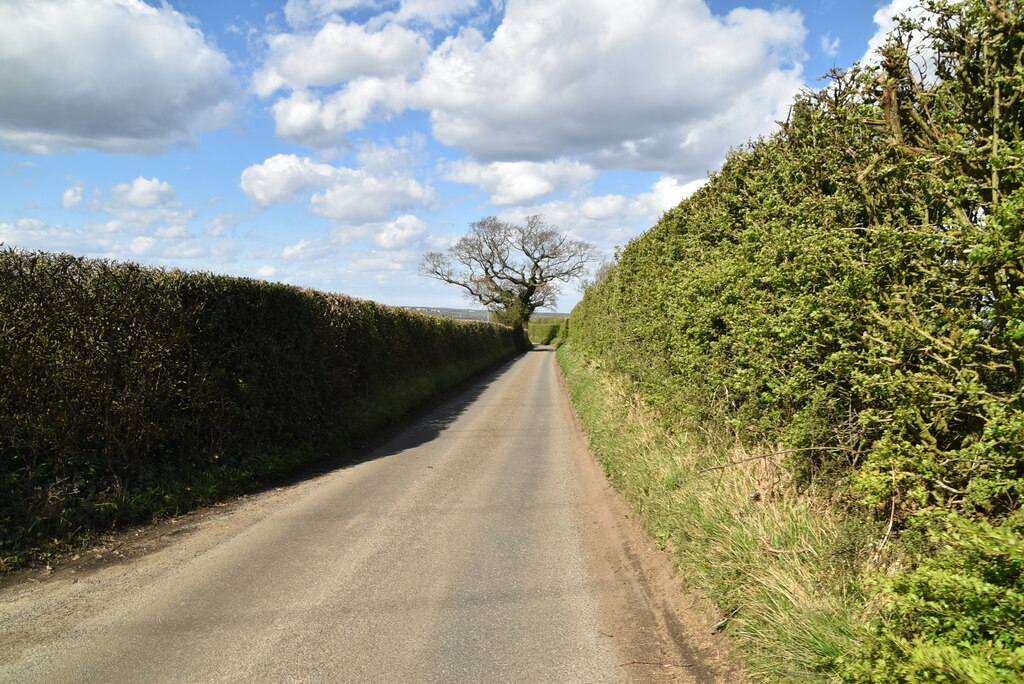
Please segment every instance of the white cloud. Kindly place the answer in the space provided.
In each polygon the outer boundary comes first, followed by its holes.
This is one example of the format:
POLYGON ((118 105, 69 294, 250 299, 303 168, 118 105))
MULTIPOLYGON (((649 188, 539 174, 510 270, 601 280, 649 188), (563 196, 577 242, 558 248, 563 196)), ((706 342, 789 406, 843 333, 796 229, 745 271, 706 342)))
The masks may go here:
MULTIPOLYGON (((479 0, 402 0, 398 2, 391 0, 288 0, 284 9, 286 19, 291 26, 298 28, 304 28, 320 20, 341 17, 344 13, 359 9, 388 10, 378 17, 405 24, 423 24, 434 27, 445 27, 451 24, 453 18, 468 13, 480 4, 479 0)), ((489 4, 500 5, 498 1, 489 4)))
POLYGON ((360 78, 349 83, 343 88, 323 99, 305 90, 296 90, 286 97, 278 99, 274 104, 275 132, 280 139, 317 149, 331 149, 344 147, 347 141, 346 133, 363 127, 367 121, 387 116, 390 110, 382 104, 386 102, 396 103, 403 97, 404 81, 369 78, 360 78))
POLYGON ((479 6, 478 0, 403 0, 399 8, 394 14, 394 21, 402 23, 421 23, 437 27, 446 27, 451 25, 454 18, 464 15, 479 6))
MULTIPOLYGON (((84 224, 78 227, 48 224, 37 218, 24 218, 13 222, 0 221, 0 241, 9 247, 50 251, 65 251, 86 256, 126 260, 144 259, 149 262, 169 263, 206 257, 222 262, 234 260, 238 251, 237 246, 226 240, 196 239, 183 235, 171 235, 147 225, 120 223, 118 230, 105 230, 106 224, 84 224)), ((107 223, 118 223, 117 218, 107 223)))
POLYGON ((81 198, 85 185, 77 184, 64 193, 64 200, 69 201, 78 198, 73 205, 83 211, 101 217, 82 224, 80 229, 88 233, 112 235, 117 234, 164 238, 187 238, 189 226, 197 213, 195 209, 177 200, 173 186, 156 178, 138 177, 130 183, 117 184, 111 188, 109 199, 104 199, 100 189, 93 189, 98 198, 82 203, 81 198), (71 190, 76 191, 69 197, 71 190))
POLYGON ((406 210, 431 203, 436 196, 433 190, 410 176, 395 174, 388 177, 375 176, 362 170, 339 168, 333 184, 322 192, 314 194, 310 203, 310 212, 341 223, 357 224, 388 220, 396 211, 406 210))
POLYGON ((266 96, 283 85, 296 89, 312 86, 326 86, 363 77, 387 77, 406 74, 419 67, 431 50, 426 40, 415 32, 395 24, 389 24, 377 31, 369 31, 364 27, 356 24, 332 22, 321 28, 315 36, 288 34, 273 35, 268 39, 270 55, 265 66, 254 76, 254 88, 259 95, 266 96))
MULTIPOLYGON (((861 61, 868 64, 880 64, 880 58, 876 51, 885 45, 888 35, 898 27, 897 17, 905 15, 913 19, 922 21, 926 25, 935 19, 921 5, 921 0, 893 0, 876 11, 873 18, 876 25, 876 31, 868 43, 868 49, 861 61)), ((914 31, 910 37, 909 53, 912 63, 916 65, 918 73, 927 81, 934 81, 937 77, 934 67, 934 52, 927 37, 919 31, 914 31)))
POLYGON ((331 184, 337 169, 331 165, 315 162, 306 156, 301 158, 291 154, 278 154, 259 164, 248 167, 242 172, 240 186, 244 193, 252 200, 263 207, 276 203, 289 202, 299 191, 312 187, 321 187, 331 184))
POLYGON ((195 131, 224 125, 232 119, 237 88, 231 78, 228 58, 207 44, 202 33, 184 16, 167 5, 155 8, 139 0, 36 0, 30 3, 0 2, 0 86, 0 144, 29 153, 54 153, 86 148, 109 152, 154 153, 170 144, 192 141, 195 131))
POLYGON ((884 44, 887 37, 897 26, 896 17, 920 5, 920 0, 894 0, 879 8, 875 13, 873 19, 877 29, 868 42, 868 49, 862 61, 873 61, 870 56, 884 44))
POLYGON ((672 176, 663 176, 653 183, 650 190, 632 197, 618 194, 578 197, 556 200, 536 205, 518 207, 503 211, 499 216, 504 219, 518 221, 531 214, 543 214, 548 221, 578 238, 594 242, 602 250, 609 251, 613 245, 621 245, 651 227, 663 214, 706 183, 706 178, 683 182, 672 176))
POLYGON ((428 226, 420 219, 414 215, 404 214, 392 222, 387 223, 374 233, 373 241, 380 248, 390 250, 405 249, 419 244, 428 232, 428 226))
POLYGON ((240 224, 244 219, 244 217, 236 214, 224 213, 220 213, 207 221, 205 227, 204 231, 208 236, 218 237, 224 235, 232 228, 240 224))
MULTIPOLYGON (((904 15, 921 23, 926 27, 935 21, 935 17, 922 6, 921 0, 894 0, 874 13, 874 23, 876 29, 867 44, 867 50, 860 60, 867 65, 879 66, 882 60, 878 50, 885 45, 889 35, 900 25, 896 17, 904 15)), ((914 30, 909 34, 907 49, 914 75, 927 83, 934 83, 939 78, 935 68, 936 53, 929 37, 922 31, 914 30)))
POLYGON ((150 179, 139 177, 129 184, 120 184, 113 187, 112 192, 115 201, 126 207, 140 209, 151 209, 172 202, 176 193, 169 183, 154 178, 150 179))
POLYGON ((841 42, 838 36, 834 37, 830 31, 822 35, 820 39, 820 46, 821 52, 829 56, 834 57, 838 56, 841 42))
POLYGON ((392 273, 403 269, 404 264, 396 261, 389 256, 377 256, 371 252, 370 254, 359 257, 351 261, 348 265, 349 270, 356 272, 367 273, 379 272, 392 273))
POLYGON ((343 224, 363 224, 390 220, 395 212, 429 204, 437 198, 434 190, 418 181, 398 163, 407 152, 401 148, 367 145, 360 152, 363 169, 339 167, 313 161, 307 157, 280 154, 242 172, 241 189, 260 206, 290 201, 301 189, 321 188, 310 199, 309 209, 313 213, 343 224))
POLYGON ((313 148, 328 149, 344 146, 347 141, 345 133, 361 124, 361 121, 351 125, 344 119, 342 108, 324 104, 319 98, 304 91, 295 91, 288 97, 277 100, 273 106, 275 125, 275 132, 280 139, 313 148))
POLYGON ((298 27, 305 26, 321 18, 333 16, 337 13, 364 7, 373 7, 376 3, 372 0, 287 0, 284 9, 286 19, 290 25, 298 27))
POLYGON ((297 243, 284 247, 281 253, 281 257, 287 261, 307 261, 322 260, 336 255, 338 250, 336 246, 318 239, 314 240, 300 239, 297 243))
POLYGON ((155 250, 157 243, 153 237, 141 236, 132 240, 129 247, 130 251, 134 254, 144 256, 151 255, 155 250))
POLYGON ((44 249, 52 251, 67 251, 78 252, 83 242, 79 233, 62 226, 49 225, 37 218, 22 218, 12 222, 0 221, 0 242, 6 247, 18 247, 26 249, 44 249))
POLYGON ((772 129, 801 83, 799 65, 805 31, 800 13, 783 9, 769 11, 737 8, 724 17, 714 16, 703 0, 509 0, 502 23, 489 39, 476 29, 465 27, 439 44, 424 63, 418 79, 364 75, 337 84, 337 89, 324 95, 298 90, 289 97, 300 100, 275 110, 282 138, 314 147, 332 146, 370 119, 409 109, 428 110, 434 135, 442 143, 464 149, 478 161, 546 161, 575 156, 600 167, 651 170, 694 176, 718 166, 726 149, 772 129))
POLYGON ((497 205, 507 205, 534 200, 557 191, 571 189, 596 177, 598 172, 588 165, 565 159, 549 162, 494 162, 485 166, 465 159, 450 164, 445 177, 454 182, 477 185, 491 194, 491 203, 497 205))
POLYGON ((676 206, 684 199, 690 196, 698 189, 707 183, 707 179, 703 178, 682 183, 676 178, 669 176, 665 176, 655 182, 650 193, 643 193, 638 196, 638 200, 647 206, 652 213, 660 214, 676 206))
POLYGON ((61 206, 67 210, 76 206, 81 202, 83 187, 81 183, 75 183, 74 185, 66 189, 62 195, 61 206))

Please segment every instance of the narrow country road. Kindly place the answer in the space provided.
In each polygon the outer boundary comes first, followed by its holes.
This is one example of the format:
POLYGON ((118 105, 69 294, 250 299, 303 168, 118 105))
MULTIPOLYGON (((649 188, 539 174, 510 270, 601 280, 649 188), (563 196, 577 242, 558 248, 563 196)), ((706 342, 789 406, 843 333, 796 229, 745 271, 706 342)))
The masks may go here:
POLYGON ((61 570, 42 580, 17 582, 0 593, 0 682, 486 682, 741 681, 723 660, 719 641, 684 597, 674 597, 676 581, 656 567, 658 556, 636 534, 582 446, 549 349, 539 348, 502 367, 398 433, 360 463, 254 497, 166 533, 158 549, 99 567, 61 570))

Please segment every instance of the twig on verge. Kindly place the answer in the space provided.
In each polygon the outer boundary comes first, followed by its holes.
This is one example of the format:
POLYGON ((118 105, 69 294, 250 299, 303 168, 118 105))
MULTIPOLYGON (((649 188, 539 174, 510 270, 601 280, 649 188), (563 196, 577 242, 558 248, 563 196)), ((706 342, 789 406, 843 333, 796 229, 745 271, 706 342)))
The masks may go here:
POLYGON ((676 667, 680 668, 691 667, 694 665, 680 665, 672 663, 641 661, 631 661, 626 663, 621 664, 620 667, 632 665, 647 665, 667 667, 676 667))
POLYGON ((881 558, 882 551, 887 542, 888 541, 893 528, 895 512, 895 498, 893 498, 891 504, 891 511, 887 529, 883 538, 876 548, 876 551, 871 561, 873 563, 877 563, 881 558))

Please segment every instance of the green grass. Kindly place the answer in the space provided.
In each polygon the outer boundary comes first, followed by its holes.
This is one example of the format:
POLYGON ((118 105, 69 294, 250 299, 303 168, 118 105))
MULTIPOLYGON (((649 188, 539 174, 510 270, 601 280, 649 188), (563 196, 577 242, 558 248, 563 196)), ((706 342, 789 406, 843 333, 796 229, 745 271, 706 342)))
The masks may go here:
POLYGON ((615 377, 574 350, 571 342, 559 349, 559 360, 591 446, 608 477, 638 511, 651 534, 670 551, 689 584, 714 602, 724 616, 720 625, 734 637, 751 677, 758 681, 811 683, 837 680, 838 659, 853 650, 869 610, 860 579, 870 560, 873 528, 833 514, 811 496, 794 491, 785 472, 769 457, 705 472, 699 471, 754 456, 734 449, 727 437, 669 435, 617 382, 615 377))

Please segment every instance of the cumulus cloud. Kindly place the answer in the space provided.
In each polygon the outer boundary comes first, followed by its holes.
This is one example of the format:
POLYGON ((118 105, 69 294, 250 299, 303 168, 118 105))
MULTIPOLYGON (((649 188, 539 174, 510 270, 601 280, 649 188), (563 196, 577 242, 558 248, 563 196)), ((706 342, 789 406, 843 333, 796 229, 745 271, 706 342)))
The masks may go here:
POLYGON ((0 220, 0 242, 7 247, 18 247, 28 249, 45 249, 51 251, 67 251, 79 253, 87 249, 86 245, 104 247, 110 242, 104 239, 90 240, 92 236, 84 235, 79 231, 60 225, 51 225, 37 218, 23 218, 10 222, 0 220))
POLYGON ((388 274, 392 274, 403 269, 407 265, 395 260, 392 255, 377 255, 371 252, 358 257, 349 262, 348 267, 351 271, 363 273, 367 273, 382 272, 388 274))
POLYGON ((827 32, 820 37, 820 48, 823 53, 829 56, 834 57, 838 56, 841 42, 838 36, 833 36, 831 32, 827 32))
POLYGON ((694 176, 718 165, 726 149, 772 129, 801 83, 799 65, 805 31, 800 13, 782 8, 771 11, 737 8, 724 17, 713 15, 703 0, 509 0, 503 20, 490 38, 474 28, 463 28, 439 44, 424 61, 418 76, 380 76, 362 72, 325 93, 304 90, 301 81, 283 102, 298 98, 292 105, 274 109, 284 138, 318 148, 373 118, 410 109, 429 111, 434 136, 447 145, 462 148, 480 162, 547 161, 576 156, 598 167, 652 170, 694 176))
POLYGON ((652 214, 660 214, 676 206, 684 199, 688 197, 701 187, 707 183, 707 179, 703 178, 689 181, 684 183, 678 179, 670 176, 664 176, 654 183, 650 192, 640 194, 637 199, 643 204, 647 206, 652 214))
POLYGON ((285 5, 284 12, 286 19, 290 25, 297 27, 306 26, 321 18, 333 16, 350 10, 368 7, 373 7, 376 3, 372 0, 288 0, 285 5))
POLYGON ((379 17, 401 23, 418 24, 434 27, 442 27, 449 26, 454 18, 465 14, 476 8, 481 3, 477 0, 288 0, 284 9, 286 19, 290 25, 296 28, 303 28, 325 18, 336 18, 347 12, 360 9, 385 10, 379 17))
POLYGON ((322 192, 314 194, 310 202, 310 212, 341 223, 356 224, 387 220, 394 212, 428 204, 434 200, 435 192, 412 177, 397 174, 387 177, 378 177, 361 170, 339 168, 333 183, 322 192))
POLYGON ((98 216, 96 220, 87 221, 80 226, 82 231, 98 234, 131 234, 164 238, 184 238, 188 236, 190 223, 196 216, 195 208, 186 205, 176 199, 174 187, 169 183, 153 178, 138 177, 129 183, 118 184, 110 188, 109 198, 99 191, 95 190, 96 197, 87 201, 81 201, 85 185, 77 184, 65 191, 62 204, 67 208, 74 207, 81 211, 98 216))
POLYGON ((384 224, 380 230, 374 231, 373 242, 382 249, 391 250, 405 249, 418 244, 427 235, 428 227, 420 218, 405 213, 394 221, 384 224))
POLYGON ((196 130, 223 126, 232 119, 237 88, 230 75, 230 64, 225 55, 208 45, 201 31, 168 5, 153 7, 140 0, 37 0, 30 3, 0 2, 0 93, 0 144, 29 153, 54 153, 86 148, 109 152, 154 153, 171 144, 191 141, 196 130))
POLYGON ((62 195, 61 206, 67 210, 76 206, 81 202, 83 187, 81 183, 77 183, 63 191, 62 195))
POLYGON ((363 77, 388 77, 407 73, 419 67, 431 50, 427 41, 415 32, 395 24, 389 24, 377 31, 368 31, 363 25, 332 22, 323 27, 313 36, 290 34, 272 35, 268 40, 270 55, 265 65, 254 77, 254 89, 260 96, 267 96, 285 84, 294 89, 312 86, 326 86, 363 77))
POLYGON ((239 225, 245 218, 241 215, 226 213, 220 213, 207 221, 204 230, 207 235, 217 237, 223 235, 233 228, 239 225))
POLYGON ((477 8, 479 4, 478 0, 403 0, 398 9, 393 15, 395 22, 417 24, 422 23, 429 26, 440 27, 450 26, 454 18, 461 16, 477 8))
MULTIPOLYGON (((921 20, 926 26, 933 18, 921 5, 920 0, 893 0, 876 11, 873 18, 877 29, 868 44, 868 49, 861 61, 868 64, 880 64, 880 58, 876 51, 885 44, 888 36, 898 25, 897 17, 905 15, 917 20, 921 20)), ((909 53, 921 76, 927 81, 934 81, 937 77, 934 66, 935 55, 928 38, 919 31, 915 31, 910 37, 909 53)))
POLYGON ((670 176, 663 176, 653 183, 649 191, 630 196, 615 194, 575 197, 550 201, 542 204, 507 209, 498 216, 504 219, 518 221, 531 214, 543 214, 548 221, 566 231, 576 238, 592 241, 601 249, 609 251, 613 245, 620 245, 636 236, 654 224, 664 212, 676 205, 706 183, 706 179, 686 181, 670 176))
POLYGON ((381 221, 358 224, 342 224, 332 229, 331 238, 334 243, 340 245, 349 245, 357 241, 370 244, 375 248, 386 251, 390 257, 402 261, 412 252, 416 252, 418 261, 423 245, 430 243, 431 237, 427 224, 418 217, 411 214, 403 214, 391 221, 381 221))
POLYGON ((884 45, 886 38, 898 25, 896 17, 914 9, 919 9, 920 0, 894 0, 879 8, 875 13, 873 19, 877 29, 868 42, 868 49, 862 61, 873 61, 872 56, 877 49, 884 45))
POLYGON ((310 261, 327 259, 336 255, 338 250, 336 246, 319 239, 312 240, 300 239, 297 243, 284 247, 281 253, 281 257, 287 261, 310 261))
POLYGON ((549 162, 495 162, 485 165, 467 160, 460 160, 450 164, 445 177, 454 182, 476 185, 490 193, 492 205, 507 205, 534 200, 557 191, 571 189, 596 177, 597 171, 588 165, 565 159, 549 162))
POLYGON ((169 183, 154 178, 150 179, 139 177, 130 183, 118 184, 112 188, 112 193, 116 202, 125 207, 139 209, 151 209, 172 202, 176 193, 169 183))
POLYGON ((336 174, 337 168, 330 165, 316 162, 307 157, 298 157, 292 154, 278 154, 259 164, 248 167, 242 172, 240 187, 248 197, 262 207, 272 204, 288 202, 300 191, 312 187, 319 187, 329 185, 336 174))
POLYGON ((186 236, 161 234, 139 225, 116 231, 106 231, 89 224, 74 226, 47 223, 37 218, 24 218, 13 221, 0 221, 0 241, 7 246, 52 251, 64 251, 88 256, 126 260, 143 259, 150 262, 175 263, 183 259, 209 258, 220 262, 233 260, 237 256, 238 246, 230 240, 197 239, 186 236))
POLYGON ((331 149, 345 147, 347 143, 347 133, 363 127, 367 120, 387 116, 390 110, 383 104, 387 102, 396 103, 402 96, 405 81, 370 78, 361 78, 349 83, 343 88, 324 98, 301 89, 277 100, 274 104, 275 132, 280 139, 316 149, 331 149))
POLYGON ((310 197, 309 209, 313 213, 343 224, 360 224, 387 221, 397 212, 432 203, 437 196, 434 190, 416 179, 394 161, 406 154, 402 149, 368 145, 359 153, 363 168, 338 167, 314 161, 307 157, 280 154, 242 172, 241 189, 260 206, 289 201, 302 190, 321 189, 310 197))
POLYGON ((588 2, 585 12, 568 0, 553 3, 525 0, 510 4, 504 21, 489 42, 472 30, 446 41, 430 58, 423 78, 415 86, 417 98, 429 105, 435 135, 446 144, 461 147, 480 159, 544 159, 556 154, 584 155, 604 167, 703 173, 730 146, 770 127, 779 107, 799 86, 799 72, 783 67, 805 36, 800 16, 792 12, 736 9, 724 19, 713 16, 704 3, 657 0, 588 2))

